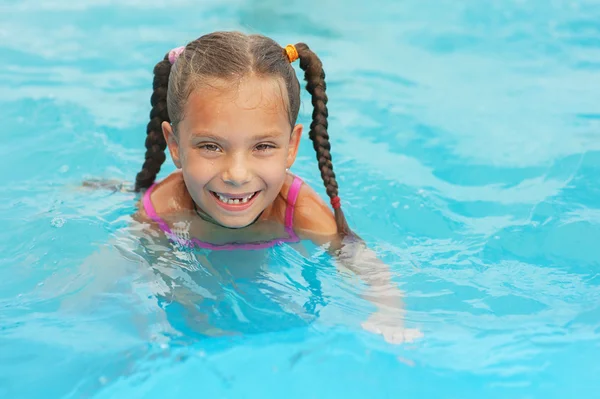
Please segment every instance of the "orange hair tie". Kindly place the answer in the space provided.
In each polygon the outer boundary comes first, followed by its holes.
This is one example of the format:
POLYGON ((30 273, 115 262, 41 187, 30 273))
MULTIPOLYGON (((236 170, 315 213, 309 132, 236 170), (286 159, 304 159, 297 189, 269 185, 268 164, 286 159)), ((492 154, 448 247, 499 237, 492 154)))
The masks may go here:
POLYGON ((338 209, 341 208, 341 200, 339 196, 334 196, 336 197, 331 198, 330 202, 332 206, 334 209, 338 209))
POLYGON ((294 45, 290 44, 285 47, 285 52, 290 63, 292 63, 298 59, 299 57, 299 55, 294 45))

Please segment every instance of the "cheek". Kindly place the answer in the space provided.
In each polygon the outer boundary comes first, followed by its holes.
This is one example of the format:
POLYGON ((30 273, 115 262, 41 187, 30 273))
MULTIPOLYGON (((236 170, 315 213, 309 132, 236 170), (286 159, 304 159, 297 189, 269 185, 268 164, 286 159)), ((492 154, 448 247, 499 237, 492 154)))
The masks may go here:
POLYGON ((281 159, 274 160, 267 165, 265 165, 262 169, 261 177, 267 182, 272 185, 278 185, 282 184, 286 177, 285 162, 285 158, 281 159))
POLYGON ((197 185, 203 184, 210 180, 214 174, 217 166, 215 161, 208 160, 194 153, 194 150, 188 150, 181 156, 182 168, 183 173, 186 178, 186 183, 197 185))

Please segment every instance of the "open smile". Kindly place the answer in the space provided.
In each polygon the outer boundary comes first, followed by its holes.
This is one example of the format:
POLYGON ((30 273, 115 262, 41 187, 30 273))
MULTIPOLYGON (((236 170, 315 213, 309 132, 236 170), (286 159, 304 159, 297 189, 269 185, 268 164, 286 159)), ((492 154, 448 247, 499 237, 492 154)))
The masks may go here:
POLYGON ((227 210, 232 211, 241 211, 246 209, 250 207, 260 192, 260 191, 249 193, 235 194, 217 193, 219 192, 209 191, 215 199, 217 204, 227 210))

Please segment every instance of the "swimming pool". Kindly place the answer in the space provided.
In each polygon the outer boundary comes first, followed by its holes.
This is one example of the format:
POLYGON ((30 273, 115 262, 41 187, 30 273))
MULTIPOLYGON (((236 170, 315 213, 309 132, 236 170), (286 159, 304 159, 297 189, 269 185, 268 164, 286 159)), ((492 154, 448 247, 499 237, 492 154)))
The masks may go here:
MULTIPOLYGON (((1 148, 0 257, 0 398, 157 398, 198 395, 209 397, 277 397, 534 398, 595 397, 600 384, 600 191, 597 181, 600 172, 600 28, 600 4, 596 1, 530 0, 476 1, 416 0, 380 2, 377 6, 353 0, 342 2, 208 1, 86 1, 83 5, 64 0, 45 2, 0 0, 0 101, 4 125, 1 148), (395 272, 406 297, 407 324, 423 331, 423 339, 395 347, 359 328, 369 308, 358 296, 358 289, 336 273, 328 258, 314 247, 306 259, 285 246, 272 252, 268 269, 258 281, 206 279, 207 301, 200 314, 210 318, 210 324, 237 334, 213 337, 197 333, 189 316, 175 305, 158 301, 155 293, 175 289, 145 270, 131 250, 136 241, 123 233, 134 205, 131 194, 81 191, 76 185, 88 176, 133 179, 142 162, 153 66, 169 49, 219 28, 267 34, 282 44, 305 41, 320 55, 326 68, 333 156, 348 220, 395 272)), ((294 171, 317 188, 321 186, 310 143, 305 136, 294 171)), ((304 93, 301 122, 308 122, 310 101, 304 93)), ((180 279, 190 274, 182 254, 180 279)))

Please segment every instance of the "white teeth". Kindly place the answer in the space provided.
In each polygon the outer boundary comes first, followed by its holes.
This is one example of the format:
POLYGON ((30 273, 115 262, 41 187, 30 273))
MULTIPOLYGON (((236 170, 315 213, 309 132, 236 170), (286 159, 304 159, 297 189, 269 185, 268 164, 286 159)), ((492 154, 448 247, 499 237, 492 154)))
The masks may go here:
POLYGON ((233 199, 220 195, 222 194, 215 193, 220 201, 227 204, 236 205, 242 203, 246 203, 256 194, 254 193, 242 198, 237 198, 233 199))

